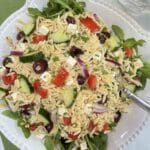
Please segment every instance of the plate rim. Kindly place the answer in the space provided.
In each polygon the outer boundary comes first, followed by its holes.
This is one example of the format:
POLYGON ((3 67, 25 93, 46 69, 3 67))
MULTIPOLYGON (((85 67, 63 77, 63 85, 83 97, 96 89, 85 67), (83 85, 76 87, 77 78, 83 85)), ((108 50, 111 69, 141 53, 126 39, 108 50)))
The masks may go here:
MULTIPOLYGON (((150 32, 148 32, 145 30, 131 17, 119 8, 115 7, 117 6, 112 5, 109 3, 102 0, 96 1, 98 0, 88 0, 93 3, 93 2, 98 4, 102 6, 103 7, 108 8, 112 11, 118 15, 128 23, 136 33, 141 34, 139 35, 143 37, 142 38, 146 40, 150 40, 150 32)), ((131 136, 126 139, 123 143, 119 145, 118 150, 124 150, 127 146, 128 145, 134 140, 135 140, 137 136, 141 133, 146 124, 150 119, 150 118, 147 114, 146 116, 140 124, 136 129, 131 135, 131 136)), ((29 6, 36 0, 26 0, 25 4, 19 9, 13 13, 1 24, 0 29, 0 33, 1 33, 5 32, 3 30, 10 24, 11 24, 18 15, 20 11, 20 13, 26 10, 28 6, 29 6)), ((14 136, 9 133, 5 128, 3 124, 0 124, 0 129, 3 134, 8 137, 9 140, 18 147, 25 150, 30 149, 27 145, 19 140, 16 140, 14 136)), ((0 119, 3 119, 1 116, 0 119)))

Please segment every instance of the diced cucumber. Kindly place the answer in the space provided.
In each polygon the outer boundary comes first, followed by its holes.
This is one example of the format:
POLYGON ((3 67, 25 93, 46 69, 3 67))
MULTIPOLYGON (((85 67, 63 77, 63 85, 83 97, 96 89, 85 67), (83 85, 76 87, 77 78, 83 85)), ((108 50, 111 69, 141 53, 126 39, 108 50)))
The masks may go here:
POLYGON ((40 108, 39 113, 39 114, 45 118, 45 119, 49 121, 50 120, 50 116, 49 112, 42 108, 40 108))
POLYGON ((63 94, 63 97, 65 105, 67 108, 71 107, 75 100, 77 96, 77 90, 73 88, 68 88, 64 90, 62 94, 63 94))
POLYGON ((119 46, 119 38, 118 40, 117 36, 111 36, 111 37, 107 39, 106 44, 106 45, 109 49, 113 50, 117 47, 119 46))
POLYGON ((25 24, 24 25, 22 29, 25 34, 28 35, 32 32, 35 27, 35 24, 33 22, 29 22, 25 24))
POLYGON ((0 99, 2 99, 6 94, 6 90, 2 88, 0 88, 0 99))
POLYGON ((56 43, 61 43, 69 41, 70 39, 69 35, 61 31, 58 31, 52 34, 52 40, 56 43))
POLYGON ((37 122, 41 122, 47 124, 50 122, 43 116, 44 115, 38 114, 37 118, 37 122))
POLYGON ((20 79, 20 91, 25 93, 29 93, 30 94, 33 90, 32 86, 29 82, 27 78, 25 76, 21 75, 19 81, 20 79))
POLYGON ((42 59, 44 58, 44 54, 41 52, 33 52, 31 53, 30 53, 26 55, 22 56, 19 58, 21 62, 25 63, 32 62, 37 60, 42 59))
POLYGON ((136 85, 132 84, 130 84, 124 87, 126 88, 132 92, 135 92, 136 88, 136 85))
POLYGON ((56 124, 50 132, 49 135, 52 136, 56 136, 58 132, 58 126, 56 124))

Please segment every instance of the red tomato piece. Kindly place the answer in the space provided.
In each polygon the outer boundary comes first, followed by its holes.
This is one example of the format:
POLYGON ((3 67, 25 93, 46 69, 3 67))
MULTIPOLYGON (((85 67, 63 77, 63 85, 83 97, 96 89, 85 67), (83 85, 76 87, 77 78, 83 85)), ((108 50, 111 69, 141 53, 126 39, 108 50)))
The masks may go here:
POLYGON ((5 85, 12 85, 17 78, 17 76, 16 72, 11 72, 7 74, 2 77, 2 79, 5 85))
POLYGON ((42 121, 41 123, 34 123, 30 125, 29 129, 32 131, 34 131, 38 126, 43 125, 42 121))
POLYGON ((35 80, 33 84, 33 87, 36 93, 37 93, 43 98, 47 98, 48 96, 48 90, 41 87, 41 85, 40 80, 35 80))
POLYGON ((78 138, 79 134, 76 134, 72 132, 73 133, 68 133, 68 137, 74 140, 76 140, 78 138))
POLYGON ((81 18, 80 21, 83 25, 87 27, 90 31, 94 33, 94 32, 98 32, 100 30, 100 26, 98 26, 98 24, 91 18, 87 16, 86 18, 81 18))
POLYGON ((33 87, 36 92, 37 92, 40 87, 41 89, 41 85, 40 80, 35 80, 33 84, 33 87))
POLYGON ((71 117, 63 117, 63 121, 64 125, 68 126, 71 125, 71 117))
POLYGON ((96 126, 92 120, 91 119, 88 125, 88 130, 91 131, 96 127, 96 126))
POLYGON ((40 35, 34 34, 36 35, 33 35, 32 39, 33 43, 37 44, 38 43, 41 41, 47 40, 48 38, 48 36, 46 35, 40 35))
POLYGON ((131 58, 133 56, 133 52, 132 48, 125 48, 125 53, 126 57, 131 58))
POLYGON ((43 88, 39 88, 37 92, 42 98, 47 98, 48 96, 48 90, 43 88))
POLYGON ((66 69, 62 67, 58 72, 58 73, 54 78, 52 81, 53 84, 57 87, 59 87, 63 85, 67 78, 68 78, 69 74, 66 69))
POLYGON ((103 126, 102 132, 103 131, 104 132, 108 130, 109 130, 109 124, 107 123, 106 122, 103 126))
POLYGON ((91 90, 95 90, 96 89, 96 85, 97 79, 95 75, 90 75, 87 82, 88 86, 91 90))

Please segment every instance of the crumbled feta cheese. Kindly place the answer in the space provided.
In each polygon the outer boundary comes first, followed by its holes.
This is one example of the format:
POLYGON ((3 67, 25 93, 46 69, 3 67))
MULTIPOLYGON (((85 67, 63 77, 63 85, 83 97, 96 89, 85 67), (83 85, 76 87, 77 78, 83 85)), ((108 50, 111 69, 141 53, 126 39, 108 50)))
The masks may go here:
POLYGON ((58 114, 62 116, 67 112, 66 108, 62 107, 61 107, 59 108, 58 109, 58 114))
POLYGON ((7 102, 10 108, 14 113, 15 111, 16 113, 17 109, 14 104, 13 102, 8 100, 7 102))
POLYGON ((19 51, 25 51, 27 47, 25 43, 18 43, 16 47, 16 50, 19 51))
POLYGON ((114 55, 117 57, 123 57, 123 51, 121 50, 116 50, 118 51, 114 52, 114 55))
POLYGON ((138 69, 142 67, 143 67, 143 61, 142 63, 141 59, 136 59, 138 60, 134 61, 134 67, 138 69))
POLYGON ((44 35, 47 35, 49 31, 49 29, 48 28, 44 26, 40 26, 38 29, 38 32, 44 35))
POLYGON ((47 82, 51 80, 51 74, 47 73, 49 72, 44 72, 41 76, 40 78, 44 81, 47 82))
POLYGON ((88 115, 90 115, 92 112, 92 104, 89 103, 85 105, 84 112, 88 115))
POLYGON ((99 60, 101 59, 101 53, 100 52, 96 52, 93 56, 94 59, 99 60))
POLYGON ((43 139, 46 135, 45 130, 43 127, 39 126, 34 132, 37 138, 38 137, 39 139, 43 139))
POLYGON ((86 142, 84 142, 80 144, 80 146, 81 150, 87 150, 87 146, 86 142))
POLYGON ((13 99, 14 101, 17 97, 17 93, 12 93, 11 96, 13 99))
POLYGON ((67 32, 70 33, 78 33, 77 26, 76 24, 69 24, 67 28, 67 32))
POLYGON ((68 64, 72 67, 78 62, 72 57, 70 55, 67 60, 67 64, 68 64))
POLYGON ((73 79, 71 79, 67 81, 66 84, 67 85, 69 86, 73 84, 74 83, 73 79))

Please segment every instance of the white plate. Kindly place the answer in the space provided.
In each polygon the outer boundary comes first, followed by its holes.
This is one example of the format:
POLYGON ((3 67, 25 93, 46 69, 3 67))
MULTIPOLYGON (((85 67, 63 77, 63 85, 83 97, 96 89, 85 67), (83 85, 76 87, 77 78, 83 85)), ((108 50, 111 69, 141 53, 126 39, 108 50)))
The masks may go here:
MULTIPOLYGON (((137 23, 128 16, 119 10, 115 8, 109 4, 105 3, 100 0, 99 1, 93 0, 86 0, 87 5, 87 9, 96 13, 100 16, 103 17, 107 24, 112 25, 112 24, 116 24, 120 26, 124 29, 127 36, 128 37, 132 37, 141 38, 147 41, 147 42, 143 48, 141 48, 139 52, 143 55, 144 60, 146 60, 150 59, 150 53, 149 49, 150 45, 150 34, 145 32, 137 23)), ((135 139, 135 138, 139 133, 141 131, 145 124, 148 119, 148 113, 144 111, 134 104, 130 106, 129 113, 128 113, 124 115, 116 128, 116 130, 109 135, 109 141, 108 150, 111 150, 124 149, 126 145, 130 142, 135 139)), ((0 56, 4 55, 5 54, 10 50, 8 46, 6 45, 5 41, 5 37, 8 36, 12 36, 15 40, 16 36, 16 32, 17 34, 16 27, 17 21, 18 19, 22 19, 26 21, 31 19, 31 18, 27 16, 27 10, 28 6, 41 8, 46 4, 47 0, 27 0, 25 6, 13 14, 4 22, 0 28, 0 56)), ((44 150, 44 147, 41 141, 36 138, 32 135, 29 139, 25 139, 21 130, 17 127, 16 122, 0 114, 0 130, 4 133, 6 137, 20 148, 20 149, 25 150, 44 150)), ((139 92, 138 95, 139 95, 143 98, 148 99, 150 98, 150 93, 149 95, 148 89, 150 89, 150 82, 148 81, 147 85, 144 91, 139 92)))

